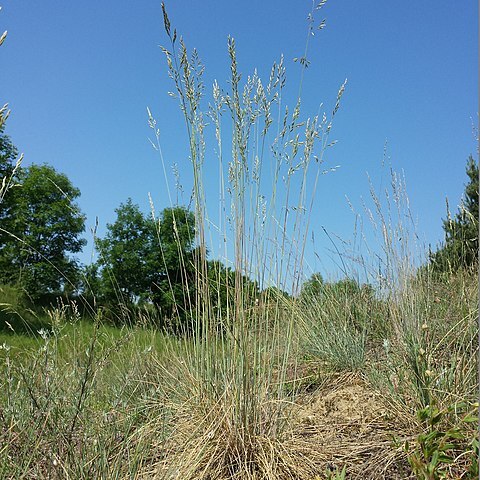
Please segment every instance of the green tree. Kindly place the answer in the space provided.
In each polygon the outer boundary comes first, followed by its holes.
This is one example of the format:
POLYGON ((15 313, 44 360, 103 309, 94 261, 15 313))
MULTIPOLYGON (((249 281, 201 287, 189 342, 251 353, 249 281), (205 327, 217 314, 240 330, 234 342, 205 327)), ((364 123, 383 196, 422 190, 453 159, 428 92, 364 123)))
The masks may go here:
POLYGON ((122 203, 115 211, 117 216, 115 222, 107 225, 107 233, 104 239, 97 239, 96 246, 99 252, 99 263, 103 268, 101 272, 104 301, 108 303, 119 303, 130 305, 134 303, 140 298, 148 296, 149 286, 148 257, 150 256, 151 232, 148 223, 138 205, 129 198, 126 203, 122 203))
MULTIPOLYGON (((10 211, 12 207, 12 201, 9 195, 7 197, 7 192, 11 187, 17 183, 17 175, 22 157, 18 157, 18 152, 11 140, 4 132, 5 128, 4 124, 0 124, 0 129, 0 224, 3 224, 2 220, 6 217, 10 215, 10 211)), ((1 108, 0 110, 0 119, 1 117, 1 108)))
POLYGON ((150 246, 149 265, 149 278, 151 289, 151 298, 163 316, 171 322, 172 328, 177 329, 189 328, 185 323, 192 317, 192 308, 195 302, 195 288, 196 284, 195 275, 195 250, 194 246, 195 230, 195 221, 194 214, 184 207, 180 206, 163 209, 158 222, 149 221, 152 234, 150 246))
POLYGON ((235 296, 235 273, 231 268, 226 266, 220 260, 209 260, 207 266, 209 294, 214 314, 221 317, 226 315, 227 309, 232 309, 235 296))
POLYGON ((278 301, 291 299, 289 293, 277 287, 273 286, 270 286, 262 291, 260 295, 263 301, 268 303, 273 302, 274 303, 278 301))
POLYGON ((79 286, 79 292, 83 300, 84 308, 89 311, 89 313, 93 312, 98 304, 105 296, 103 289, 103 284, 99 268, 99 264, 95 262, 88 265, 84 265, 81 272, 79 286))
POLYGON ((80 195, 80 191, 72 185, 67 176, 56 171, 53 167, 46 165, 32 165, 17 172, 19 186, 9 192, 9 209, 2 211, 0 238, 0 282, 17 285, 23 288, 35 299, 52 294, 58 294, 69 290, 78 281, 78 263, 70 254, 79 253, 86 241, 79 237, 84 230, 85 219, 75 201, 80 195))
POLYGON ((129 199, 116 210, 117 218, 113 224, 108 224, 106 238, 97 240, 101 280, 99 300, 105 302, 111 306, 115 304, 131 307, 143 301, 150 301, 154 303, 163 318, 175 329, 180 328, 190 314, 195 295, 194 242, 194 214, 181 206, 164 209, 157 221, 145 216, 137 205, 129 199))
POLYGON ((301 290, 301 296, 302 300, 307 301, 319 301, 323 297, 324 291, 324 281, 322 275, 319 273, 313 273, 303 284, 301 290))
POLYGON ((4 133, 5 129, 3 124, 0 128, 0 178, 5 178, 10 175, 11 177, 18 154, 17 148, 13 144, 9 136, 4 133))
POLYGON ((466 171, 469 181, 465 188, 464 197, 460 209, 452 219, 448 213, 448 218, 443 221, 443 228, 445 232, 445 239, 444 243, 438 251, 430 255, 430 261, 434 271, 441 272, 455 271, 463 267, 467 267, 478 264, 478 251, 479 245, 478 241, 479 229, 479 175, 478 162, 477 164, 471 155, 467 161, 466 171))

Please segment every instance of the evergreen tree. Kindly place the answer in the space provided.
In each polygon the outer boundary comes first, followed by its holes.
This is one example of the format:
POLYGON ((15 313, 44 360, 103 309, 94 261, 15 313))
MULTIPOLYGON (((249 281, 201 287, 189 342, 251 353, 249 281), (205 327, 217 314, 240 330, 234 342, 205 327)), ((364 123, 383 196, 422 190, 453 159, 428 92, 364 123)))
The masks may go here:
POLYGON ((461 268, 469 267, 478 264, 478 251, 479 245, 478 241, 479 227, 479 174, 478 163, 470 156, 467 163, 466 172, 469 178, 469 181, 465 188, 465 194, 460 209, 452 219, 448 213, 448 218, 443 221, 443 228, 445 232, 445 242, 438 251, 430 255, 430 260, 434 271, 441 272, 455 271, 461 268))

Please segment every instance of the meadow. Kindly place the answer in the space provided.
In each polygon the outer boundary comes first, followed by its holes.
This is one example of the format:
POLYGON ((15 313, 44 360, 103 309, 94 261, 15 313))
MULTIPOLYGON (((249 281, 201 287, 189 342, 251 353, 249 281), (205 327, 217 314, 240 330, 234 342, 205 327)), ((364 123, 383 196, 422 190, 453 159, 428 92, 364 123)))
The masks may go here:
POLYGON ((45 328, 29 335, 1 333, 1 478, 383 478, 476 478, 478 473, 477 398, 478 313, 476 272, 464 272, 441 279, 413 278, 399 298, 384 301, 364 292, 337 291, 307 304, 278 298, 255 308, 245 320, 249 328, 228 336, 217 333, 182 339, 158 332, 147 324, 121 329, 103 324, 101 319, 85 321, 70 304, 50 311, 45 328))
MULTIPOLYGON (((187 326, 184 332, 157 328, 158 320, 153 309, 125 307, 125 323, 121 327, 101 308, 84 307, 81 296, 72 301, 60 301, 42 309, 29 305, 15 287, 0 287, 0 479, 164 479, 201 480, 440 479, 478 479, 478 266, 438 273, 428 262, 428 253, 419 251, 409 226, 408 200, 402 180, 393 172, 386 203, 379 193, 371 192, 372 209, 363 213, 376 227, 380 252, 374 259, 366 255, 343 255, 345 279, 332 284, 314 276, 305 289, 304 254, 318 181, 325 172, 324 155, 333 145, 330 135, 347 84, 340 85, 331 113, 303 119, 301 99, 288 110, 283 103, 286 73, 282 60, 274 64, 265 84, 255 73, 243 81, 238 70, 235 41, 228 39, 231 76, 227 93, 215 83, 207 110, 203 111, 202 65, 196 52, 189 52, 164 11, 164 26, 170 45, 163 49, 176 96, 187 126, 193 183, 193 211, 195 218, 195 277, 184 276, 187 308, 182 317, 187 326), (223 257, 231 260, 233 280, 224 284, 226 299, 220 299, 221 270, 212 273, 207 264, 211 223, 204 189, 207 116, 222 177, 219 229, 226 241, 223 257), (252 292, 244 277, 254 278, 266 293, 252 292)), ((156 122, 149 111, 149 123, 161 161, 161 141, 156 122)), ((187 271, 179 233, 174 227, 183 268, 187 271)), ((298 62, 307 67, 306 56, 298 62)))

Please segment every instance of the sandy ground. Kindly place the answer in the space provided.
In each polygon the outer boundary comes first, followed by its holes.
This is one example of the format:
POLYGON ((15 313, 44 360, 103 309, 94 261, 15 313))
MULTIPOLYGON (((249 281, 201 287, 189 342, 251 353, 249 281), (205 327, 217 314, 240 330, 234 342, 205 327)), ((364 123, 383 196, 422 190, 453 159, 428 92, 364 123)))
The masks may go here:
POLYGON ((335 379, 315 392, 305 394, 300 400, 295 413, 297 426, 294 441, 304 445, 307 455, 314 458, 321 471, 340 469, 346 465, 348 479, 402 479, 409 478, 407 461, 401 447, 394 447, 394 439, 402 422, 387 407, 379 394, 373 391, 358 375, 347 375, 335 379))

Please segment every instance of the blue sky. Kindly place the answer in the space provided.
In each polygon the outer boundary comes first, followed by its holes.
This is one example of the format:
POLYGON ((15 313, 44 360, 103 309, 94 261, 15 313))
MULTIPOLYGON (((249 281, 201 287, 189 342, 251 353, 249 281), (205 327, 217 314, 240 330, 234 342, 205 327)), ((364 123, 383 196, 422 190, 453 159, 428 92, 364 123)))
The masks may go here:
MULTIPOLYGON (((454 210, 459 203, 466 179, 464 171, 467 157, 478 152, 471 124, 478 125, 478 4, 474 0, 403 2, 330 0, 317 15, 317 22, 326 17, 326 27, 311 39, 309 54, 311 65, 305 73, 302 98, 306 115, 316 114, 322 101, 329 112, 343 79, 348 78, 348 86, 332 131, 339 144, 328 151, 325 167, 340 165, 338 170, 321 178, 311 227, 315 235, 315 247, 311 246, 307 257, 312 269, 326 274, 335 269, 335 260, 329 260, 331 244, 322 229, 346 239, 351 238, 355 222, 344 196, 359 208, 369 189, 367 171, 376 187, 386 185, 387 177, 381 166, 386 142, 388 156, 394 168, 405 172, 410 203, 422 241, 435 245, 442 239, 441 219, 445 216, 445 196, 454 210)), ((3 0, 0 15, 0 30, 8 30, 7 40, 1 49, 0 103, 9 102, 12 111, 6 130, 28 163, 48 163, 66 174, 83 193, 79 203, 86 216, 89 229, 99 217, 99 235, 105 231, 105 223, 114 221, 114 209, 130 196, 148 212, 148 193, 152 193, 158 211, 169 205, 160 161, 149 142, 146 107, 150 107, 160 127, 163 152, 167 165, 178 163, 181 176, 188 185, 188 155, 185 128, 178 106, 166 93, 173 89, 159 44, 167 44, 159 1, 67 2, 62 0, 38 2, 3 0)), ((266 81, 272 63, 284 54, 292 100, 298 90, 300 68, 292 59, 303 54, 306 35, 306 17, 312 5, 308 0, 231 1, 227 0, 177 1, 166 2, 170 17, 189 48, 197 48, 204 64, 206 92, 215 78, 226 87, 229 69, 226 45, 228 34, 236 39, 239 68, 246 77, 255 67, 266 81)), ((91 241, 80 258, 88 263, 93 248, 91 241)))

